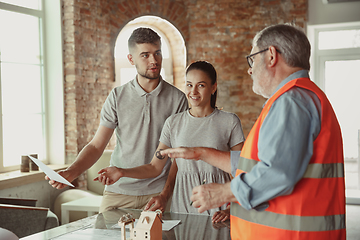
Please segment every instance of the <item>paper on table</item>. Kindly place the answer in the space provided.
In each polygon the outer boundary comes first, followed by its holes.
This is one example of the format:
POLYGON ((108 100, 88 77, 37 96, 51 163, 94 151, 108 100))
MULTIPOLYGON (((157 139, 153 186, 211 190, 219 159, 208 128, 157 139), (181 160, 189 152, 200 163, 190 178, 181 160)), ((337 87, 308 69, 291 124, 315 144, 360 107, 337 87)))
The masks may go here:
POLYGON ((180 224, 181 220, 163 220, 162 229, 164 231, 169 231, 173 228, 179 224, 180 224))
POLYGON ((35 158, 28 155, 28 156, 43 172, 52 180, 68 185, 74 187, 74 185, 69 182, 64 178, 60 175, 47 166, 41 161, 35 158))
MULTIPOLYGON (((169 231, 173 228, 179 224, 180 224, 181 220, 163 220, 162 227, 162 231, 169 231)), ((118 224, 114 224, 111 228, 121 228, 118 224)), ((135 219, 135 224, 134 222, 135 228, 138 221, 138 219, 135 219)), ((131 226, 127 225, 124 227, 128 228, 131 226)))

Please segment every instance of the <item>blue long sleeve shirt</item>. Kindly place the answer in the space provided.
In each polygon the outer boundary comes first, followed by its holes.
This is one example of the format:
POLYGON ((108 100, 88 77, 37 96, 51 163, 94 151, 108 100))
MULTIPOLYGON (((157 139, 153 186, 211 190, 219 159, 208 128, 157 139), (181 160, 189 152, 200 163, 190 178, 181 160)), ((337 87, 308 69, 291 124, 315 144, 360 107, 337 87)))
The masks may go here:
MULTIPOLYGON (((240 204, 246 209, 265 210, 268 206, 268 201, 276 197, 283 195, 291 194, 295 185, 302 177, 305 172, 313 153, 313 143, 320 131, 321 127, 321 104, 316 94, 308 90, 298 87, 294 87, 280 96, 272 105, 260 129, 258 145, 258 156, 260 160, 253 168, 250 172, 240 174, 231 181, 231 190, 240 204)), ((307 70, 302 70, 292 74, 282 81, 272 95, 288 82, 294 79, 304 77, 309 77, 307 70)), ((240 152, 231 152, 232 175, 235 176, 237 165, 239 160, 240 152)))

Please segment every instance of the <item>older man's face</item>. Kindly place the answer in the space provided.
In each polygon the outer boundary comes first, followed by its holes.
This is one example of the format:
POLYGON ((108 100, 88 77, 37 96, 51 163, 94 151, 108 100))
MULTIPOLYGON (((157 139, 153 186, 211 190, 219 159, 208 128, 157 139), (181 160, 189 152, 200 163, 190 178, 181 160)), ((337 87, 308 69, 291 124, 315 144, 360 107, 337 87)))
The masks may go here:
MULTIPOLYGON (((248 69, 248 73, 251 77, 253 81, 253 90, 256 94, 261 95, 266 98, 269 98, 271 94, 271 87, 270 89, 271 84, 271 80, 268 70, 267 72, 266 61, 266 55, 268 54, 268 50, 263 52, 256 55, 252 57, 253 63, 253 67, 248 69)), ((260 51, 264 49, 260 49, 256 46, 252 48, 251 54, 252 54, 260 51)))

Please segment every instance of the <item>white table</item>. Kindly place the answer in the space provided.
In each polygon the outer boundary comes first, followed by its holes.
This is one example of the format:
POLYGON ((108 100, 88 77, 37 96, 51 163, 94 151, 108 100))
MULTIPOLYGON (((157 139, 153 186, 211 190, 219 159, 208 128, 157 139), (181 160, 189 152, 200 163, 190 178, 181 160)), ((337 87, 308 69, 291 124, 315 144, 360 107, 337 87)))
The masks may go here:
POLYGON ((86 211, 88 216, 90 216, 94 215, 98 213, 102 198, 102 196, 93 196, 89 197, 86 197, 72 201, 64 203, 61 204, 61 224, 64 224, 69 223, 69 211, 86 211))

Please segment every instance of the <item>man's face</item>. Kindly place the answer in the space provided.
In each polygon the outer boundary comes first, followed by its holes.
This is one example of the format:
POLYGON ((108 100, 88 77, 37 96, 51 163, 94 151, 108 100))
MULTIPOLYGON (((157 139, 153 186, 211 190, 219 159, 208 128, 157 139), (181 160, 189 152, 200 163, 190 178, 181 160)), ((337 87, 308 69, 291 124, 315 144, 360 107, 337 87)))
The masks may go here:
POLYGON ((154 44, 152 43, 148 43, 136 44, 135 48, 130 49, 130 53, 128 56, 130 63, 135 66, 138 73, 141 77, 149 79, 159 79, 160 75, 162 60, 161 45, 159 41, 154 44))
MULTIPOLYGON (((253 81, 253 90, 255 94, 261 95, 266 98, 270 98, 271 92, 269 93, 269 89, 271 91, 271 80, 268 70, 267 72, 265 57, 268 52, 269 51, 264 51, 266 52, 259 53, 252 57, 253 63, 253 67, 248 69, 248 73, 251 77, 253 81)), ((262 50, 255 46, 252 50, 250 54, 252 54, 262 50)))

